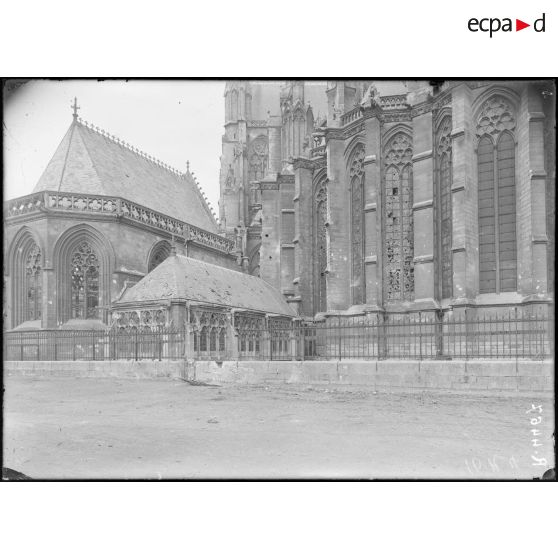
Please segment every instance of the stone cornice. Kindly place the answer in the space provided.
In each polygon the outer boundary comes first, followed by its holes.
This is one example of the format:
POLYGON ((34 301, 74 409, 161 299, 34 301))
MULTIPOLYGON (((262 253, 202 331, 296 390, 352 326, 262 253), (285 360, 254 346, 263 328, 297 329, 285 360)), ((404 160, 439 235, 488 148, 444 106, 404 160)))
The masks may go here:
POLYGON ((429 200, 424 200, 413 204, 412 209, 413 211, 417 211, 425 209, 428 209, 433 207, 433 200, 431 199, 427 199, 429 200))
POLYGON ((413 262, 416 266, 416 264, 421 264, 432 263, 434 260, 433 254, 425 254, 427 255, 422 255, 416 256, 413 258, 413 262))
POLYGON ((234 242, 216 233, 208 231, 163 214, 123 198, 112 196, 50 191, 43 191, 4 202, 4 213, 5 219, 8 224, 15 221, 20 221, 32 215, 51 215, 60 218, 73 218, 77 217, 88 220, 97 220, 101 219, 118 220, 137 227, 150 229, 170 236, 182 237, 188 240, 220 252, 229 253, 234 249, 234 242))
POLYGON ((433 154, 432 150, 429 150, 416 154, 412 156, 412 160, 413 162, 417 162, 426 159, 431 158, 433 154))
POLYGON ((463 127, 459 127, 452 129, 452 130, 450 134, 451 139, 454 139, 464 135, 465 133, 465 128, 463 127))

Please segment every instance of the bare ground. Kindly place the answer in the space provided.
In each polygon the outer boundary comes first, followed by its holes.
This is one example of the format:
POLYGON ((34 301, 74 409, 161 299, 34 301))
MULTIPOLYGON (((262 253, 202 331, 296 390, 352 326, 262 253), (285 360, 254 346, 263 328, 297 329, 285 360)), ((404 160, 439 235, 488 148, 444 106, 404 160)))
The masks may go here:
POLYGON ((4 466, 34 478, 78 479, 83 478, 138 478, 161 479, 198 478, 377 478, 474 479, 539 477, 553 465, 554 406, 551 397, 498 397, 440 393, 390 394, 289 385, 273 387, 223 386, 193 386, 178 380, 141 380, 4 377, 4 466), (542 415, 541 425, 532 426, 529 420, 542 415), (535 458, 547 460, 548 466, 535 465, 535 458), (532 405, 542 405, 543 413, 532 409, 532 405), (532 428, 540 429, 540 434, 532 434, 532 428))

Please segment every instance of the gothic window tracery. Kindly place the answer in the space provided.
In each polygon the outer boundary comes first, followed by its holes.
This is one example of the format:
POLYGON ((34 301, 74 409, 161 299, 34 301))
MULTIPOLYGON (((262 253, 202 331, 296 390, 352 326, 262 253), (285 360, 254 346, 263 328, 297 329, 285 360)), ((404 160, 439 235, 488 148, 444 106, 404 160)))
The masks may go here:
POLYGON ((194 351, 199 358, 209 358, 212 356, 223 356, 226 350, 226 318, 225 314, 203 310, 192 309, 190 317, 190 325, 193 338, 193 345, 194 351))
POLYGON ((385 198, 384 209, 384 259, 385 291, 386 301, 412 300, 414 291, 413 240, 412 198, 412 156, 413 152, 411 138, 406 134, 400 131, 388 143, 384 151, 384 166, 385 170, 384 189, 385 198))
POLYGON ((239 348, 239 352, 241 356, 256 356, 260 354, 263 333, 265 326, 265 321, 263 317, 246 314, 236 314, 234 320, 234 326, 238 336, 239 348))
POLYGON ((450 116, 445 116, 440 123, 438 130, 436 147, 438 166, 438 200, 437 223, 438 253, 438 272, 441 298, 448 298, 452 296, 452 254, 451 250, 452 238, 452 206, 451 193, 452 171, 452 155, 451 136, 452 122, 450 116))
POLYGON ((99 263, 97 255, 93 250, 87 241, 82 241, 71 256, 71 317, 85 319, 98 317, 99 295, 99 263))
POLYGON ((165 241, 162 241, 155 247, 150 256, 148 266, 148 272, 150 272, 168 258, 171 252, 171 247, 169 243, 165 241))
POLYGON ((516 199, 515 188, 515 139, 513 134, 516 123, 514 112, 508 100, 498 94, 483 102, 477 120, 477 135, 479 139, 477 151, 478 173, 479 245, 479 293, 494 293, 515 291, 517 287, 516 199))
POLYGON ((327 181, 323 180, 319 185, 316 192, 314 201, 315 205, 314 249, 316 255, 315 274, 315 279, 314 284, 316 289, 315 296, 315 313, 319 312, 323 312, 327 310, 327 280, 328 258, 328 233, 327 229, 328 215, 328 204, 327 181))
POLYGON ((266 139, 263 137, 259 137, 254 140, 250 146, 249 163, 249 181, 256 181, 264 178, 268 162, 268 148, 266 139))
POLYGON ((25 320, 37 320, 41 318, 42 313, 41 309, 42 303, 42 285, 41 252, 39 247, 34 243, 29 250, 25 262, 25 320))
POLYGON ((352 280, 352 300, 353 304, 363 304, 365 300, 364 275, 364 165, 365 153, 363 145, 356 146, 356 148, 350 161, 349 170, 351 205, 351 258, 352 280))

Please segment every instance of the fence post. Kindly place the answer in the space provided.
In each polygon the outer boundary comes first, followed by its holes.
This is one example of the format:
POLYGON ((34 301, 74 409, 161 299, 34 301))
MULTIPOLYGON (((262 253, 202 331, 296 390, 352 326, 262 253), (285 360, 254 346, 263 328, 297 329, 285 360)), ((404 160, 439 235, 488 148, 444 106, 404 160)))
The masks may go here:
POLYGON ((420 310, 418 314, 419 324, 419 360, 422 360, 422 316, 420 310))
POLYGON ((338 318, 338 360, 341 360, 341 349, 342 337, 341 320, 339 315, 338 318))
POLYGON ((468 360, 468 354, 469 334, 469 321, 467 315, 467 308, 464 309, 465 322, 464 327, 465 325, 465 360, 468 360))

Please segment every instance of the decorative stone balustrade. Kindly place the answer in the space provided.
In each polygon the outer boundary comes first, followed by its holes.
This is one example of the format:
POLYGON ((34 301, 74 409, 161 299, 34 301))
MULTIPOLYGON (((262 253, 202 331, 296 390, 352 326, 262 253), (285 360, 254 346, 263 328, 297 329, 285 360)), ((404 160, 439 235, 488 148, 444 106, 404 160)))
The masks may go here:
POLYGON ((44 192, 41 192, 10 200, 4 203, 4 210, 5 218, 9 218, 42 210, 45 206, 45 197, 44 192))
POLYGON ((359 119, 362 115, 362 107, 357 106, 341 116, 341 125, 344 126, 354 121, 359 119))
POLYGON ((402 95, 398 95, 386 96, 380 98, 380 105, 383 110, 400 110, 408 108, 407 99, 407 95, 406 94, 402 95))
POLYGON ((234 242, 217 234, 195 227, 122 198, 107 196, 98 196, 70 193, 60 193, 52 191, 44 191, 5 202, 4 207, 4 212, 7 219, 35 212, 46 211, 64 211, 82 213, 104 214, 127 219, 168 232, 175 235, 225 253, 231 253, 234 249, 234 242))

